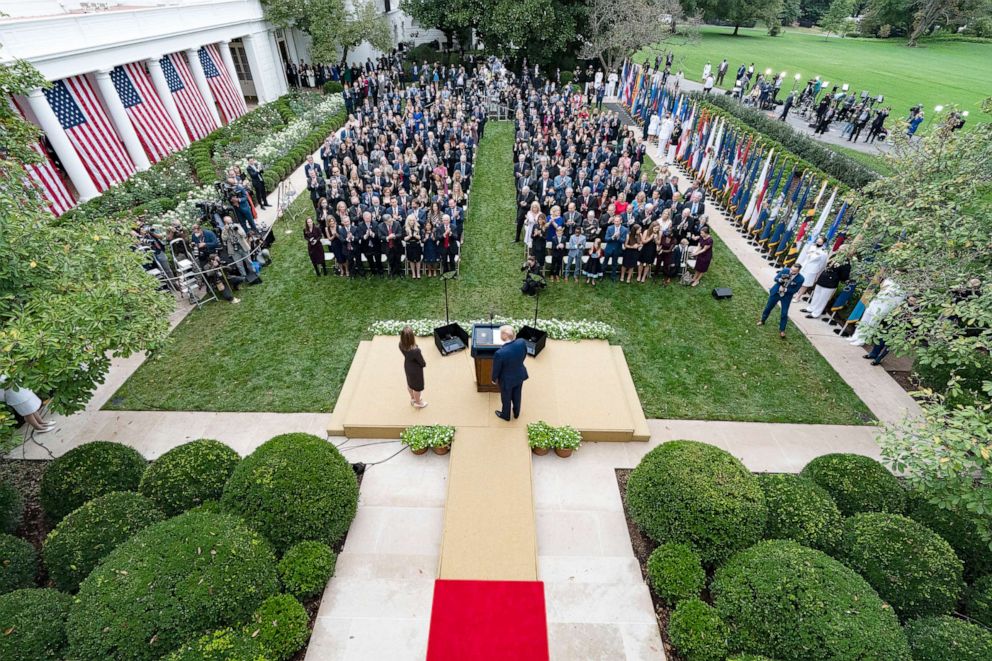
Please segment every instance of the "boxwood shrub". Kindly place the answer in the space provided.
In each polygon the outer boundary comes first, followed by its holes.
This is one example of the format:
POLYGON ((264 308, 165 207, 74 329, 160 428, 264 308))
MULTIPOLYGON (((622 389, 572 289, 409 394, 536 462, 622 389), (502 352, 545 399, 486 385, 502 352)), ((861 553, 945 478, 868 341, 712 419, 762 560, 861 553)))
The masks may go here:
POLYGON ((683 600, 699 596, 705 586, 706 574, 699 555, 689 545, 678 543, 668 543, 658 546, 649 556, 647 564, 647 572, 650 584, 658 596, 668 604, 674 605, 683 600))
POLYGON ((765 525, 766 513, 764 495, 755 477, 732 455, 714 446, 694 441, 674 441, 663 444, 649 452, 628 477, 626 497, 631 516, 640 529, 659 543, 676 542, 690 544, 707 564, 720 563, 736 551, 747 547, 761 539, 765 525))
POLYGON ((54 524, 89 500, 114 491, 135 491, 147 466, 145 459, 135 450, 123 444, 104 441, 95 441, 78 446, 50 463, 43 475, 40 486, 40 502, 48 518, 54 524))
POLYGON ((34 548, 29 542, 5 533, 0 533, 0 594, 24 588, 33 587, 37 571, 37 554, 34 548))
POLYGON ((713 607, 696 597, 679 602, 669 620, 668 634, 674 647, 684 661, 722 661, 727 658, 729 632, 727 626, 713 607))
POLYGON ((790 540, 767 540, 737 554, 716 571, 710 587, 716 609, 730 628, 731 649, 754 654, 761 654, 785 661, 806 661, 854 659, 874 659, 890 661, 909 661, 910 656, 907 642, 894 612, 861 576, 823 552, 802 546, 790 540))
POLYGON ((0 532, 13 533, 16 531, 20 524, 24 509, 24 504, 22 496, 16 488, 5 482, 0 482, 0 532))
POLYGON ((303 541, 290 548, 279 562, 278 569, 281 582, 285 590, 300 600, 305 600, 322 593, 334 572, 336 563, 336 554, 327 544, 315 541, 303 541))
POLYGON ((119 545, 144 528, 165 518, 162 512, 155 508, 150 500, 134 492, 114 492, 91 500, 64 518, 48 535, 43 546, 42 556, 50 578, 61 591, 74 592, 81 582, 103 558, 119 545))
POLYGON ((223 493, 224 486, 240 459, 238 453, 218 440, 200 439, 179 446, 170 450, 151 463, 142 478, 139 487, 140 492, 154 502, 156 506, 168 515, 173 516, 211 500, 219 500, 223 493))
POLYGON ((727 661, 775 661, 768 657, 762 655, 752 654, 736 654, 728 657, 727 661))
POLYGON ((895 610, 903 618, 949 614, 963 591, 963 565, 947 542, 928 528, 904 516, 884 513, 864 513, 846 519, 836 556, 843 562, 860 573, 895 610))
POLYGON ((938 534, 950 544, 964 564, 964 573, 966 581, 973 581, 979 577, 992 573, 992 553, 981 537, 975 515, 965 511, 943 509, 928 502, 923 494, 915 494, 910 499, 909 516, 938 534))
POLYGON ((987 575, 975 581, 966 592, 965 605, 965 612, 973 619, 981 623, 987 627, 992 628, 992 575, 987 575))
POLYGON ((884 512, 903 513, 905 506, 906 492, 895 476, 876 460, 861 455, 838 453, 816 457, 804 467, 801 474, 817 483, 827 491, 835 501, 842 514, 849 516, 862 512, 884 512))
POLYGON ((916 618, 907 623, 905 629, 914 661, 987 661, 992 658, 992 633, 978 625, 948 616, 916 618))
POLYGON ((16 590, 0 596, 0 659, 7 661, 58 661, 65 658, 66 644, 65 623, 72 600, 70 596, 51 589, 32 588, 16 590))
POLYGON ((204 513, 185 513, 171 519, 149 526, 119 546, 83 581, 67 626, 71 658, 83 660, 112 659, 119 661, 138 661, 158 658, 206 632, 245 622, 263 600, 279 590, 274 555, 265 540, 235 516, 204 513))
POLYGON ((274 659, 281 661, 288 659, 305 645, 310 635, 308 614, 300 602, 290 595, 280 594, 266 599, 254 613, 246 631, 253 638, 257 639, 274 659))
POLYGON ((224 491, 222 502, 225 508, 242 516, 256 530, 263 533, 280 553, 304 540, 317 540, 331 545, 344 536, 356 512, 358 496, 357 480, 349 464, 332 444, 313 435, 294 433, 277 436, 261 445, 236 467, 224 491))
POLYGON ((276 658, 267 651, 260 641, 254 638, 246 630, 237 630, 233 628, 225 628, 208 633, 184 645, 165 657, 166 661, 276 661, 276 658))
POLYGON ((837 543, 841 529, 842 517, 835 502, 824 489, 811 480, 792 474, 762 474, 757 476, 765 496, 768 515, 765 530, 765 538, 790 539, 806 546, 827 551, 837 543))

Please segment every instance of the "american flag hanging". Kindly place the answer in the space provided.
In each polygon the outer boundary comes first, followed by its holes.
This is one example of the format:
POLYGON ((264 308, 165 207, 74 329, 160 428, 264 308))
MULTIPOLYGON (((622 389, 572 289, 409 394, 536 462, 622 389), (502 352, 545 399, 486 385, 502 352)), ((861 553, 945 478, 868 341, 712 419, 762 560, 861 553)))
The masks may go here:
POLYGON ((221 117, 226 124, 248 112, 239 87, 232 79, 215 44, 210 44, 199 49, 198 54, 210 89, 220 108, 221 117))
POLYGON ((99 191, 103 192, 113 185, 125 180, 135 172, 135 167, 109 120, 86 76, 80 75, 56 81, 51 88, 44 91, 50 105, 99 191))
POLYGON ((162 58, 160 62, 165 77, 187 131, 192 140, 197 140, 203 138, 217 127, 196 85, 183 53, 173 53, 162 58))
POLYGON ((110 75, 119 97, 145 151, 152 162, 156 162, 173 152, 182 149, 184 145, 181 136, 156 93, 149 77, 140 63, 130 63, 113 69, 110 75))
MULTIPOLYGON (((30 146, 42 159, 36 163, 25 163, 24 167, 33 184, 40 190, 47 200, 50 209, 54 215, 60 216, 75 205, 75 201, 65 184, 55 165, 43 148, 40 139, 30 146)), ((23 118, 24 114, 16 98, 10 97, 10 102, 13 109, 23 118)))

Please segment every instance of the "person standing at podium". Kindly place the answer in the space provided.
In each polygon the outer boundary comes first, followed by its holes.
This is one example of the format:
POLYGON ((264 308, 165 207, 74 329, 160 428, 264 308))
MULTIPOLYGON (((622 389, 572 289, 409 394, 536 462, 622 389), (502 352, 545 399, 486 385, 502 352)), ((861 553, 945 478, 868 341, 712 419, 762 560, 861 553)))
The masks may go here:
POLYGON ((500 337, 504 344, 494 354, 492 370, 492 381, 500 386, 501 402, 502 409, 495 411, 496 416, 506 421, 510 420, 511 404, 514 418, 519 418, 521 406, 523 382, 529 377, 524 363, 527 353, 526 342, 522 339, 515 339, 515 331, 510 325, 500 326, 500 337))
POLYGON ((411 405, 417 408, 423 408, 427 406, 427 402, 422 400, 422 393, 425 387, 424 370, 426 363, 421 351, 417 345, 414 333, 410 326, 405 326, 401 332, 399 347, 404 357, 404 369, 411 405))

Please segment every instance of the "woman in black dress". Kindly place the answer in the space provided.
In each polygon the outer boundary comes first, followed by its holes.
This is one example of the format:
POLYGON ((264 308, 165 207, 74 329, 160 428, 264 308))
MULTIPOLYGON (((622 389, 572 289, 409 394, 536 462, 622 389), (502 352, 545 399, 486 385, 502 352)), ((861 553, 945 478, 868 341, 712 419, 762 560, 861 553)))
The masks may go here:
POLYGON ((656 223, 653 223, 646 227, 641 237, 641 246, 638 258, 638 273, 637 278, 638 282, 646 282, 657 256, 657 238, 656 234, 657 228, 656 223))
POLYGON ((623 245, 620 281, 630 283, 633 277, 638 264, 638 258, 641 245, 640 240, 640 226, 634 223, 629 229, 627 238, 623 245))
POLYGON ((316 274, 319 278, 323 270, 323 275, 327 275, 326 263, 324 257, 323 245, 321 241, 323 237, 323 233, 319 227, 315 225, 312 218, 308 217, 305 222, 304 234, 304 239, 306 240, 308 253, 316 274))
POLYGON ((422 393, 425 387, 424 380, 424 369, 427 365, 417 344, 415 336, 410 326, 405 326, 401 333, 399 347, 401 352, 404 356, 404 371, 411 405, 417 408, 423 408, 427 406, 427 402, 422 400, 422 393))
POLYGON ((420 228, 416 216, 412 214, 407 218, 404 237, 406 260, 410 267, 411 277, 415 279, 421 278, 421 263, 423 259, 423 249, 420 228))

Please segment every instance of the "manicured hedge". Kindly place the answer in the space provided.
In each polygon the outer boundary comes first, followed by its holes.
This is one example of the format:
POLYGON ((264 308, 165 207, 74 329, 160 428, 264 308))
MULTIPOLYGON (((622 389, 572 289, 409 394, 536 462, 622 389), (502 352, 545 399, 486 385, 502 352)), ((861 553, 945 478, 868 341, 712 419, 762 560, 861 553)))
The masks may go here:
POLYGON ((252 637, 247 631, 230 628, 225 628, 204 635, 184 645, 165 657, 166 661, 276 661, 276 657, 272 656, 265 648, 260 641, 252 637))
POLYGON ((937 533, 949 543, 964 563, 965 579, 970 582, 979 577, 992 573, 992 552, 980 534, 976 516, 966 511, 953 511, 938 507, 926 501, 924 495, 914 494, 910 501, 909 516, 937 533))
POLYGON ((949 614, 963 591, 963 565, 947 542, 928 528, 904 516, 884 513, 864 513, 846 519, 837 552, 838 559, 859 572, 895 610, 904 619, 922 616, 949 614))
POLYGON ((907 623, 905 630, 912 652, 914 661, 989 661, 992 657, 992 632, 972 623, 948 616, 917 618, 907 623))
POLYGON ((260 642, 271 657, 279 661, 288 659, 305 645, 310 636, 308 613, 300 602, 290 595, 280 594, 268 598, 257 608, 245 632, 260 642))
POLYGON ((659 543, 676 542, 690 544, 707 564, 718 564, 736 551, 747 547, 761 539, 765 524, 766 514, 764 495, 755 477, 732 455, 714 446, 693 441, 674 441, 663 444, 649 452, 629 476, 626 497, 631 516, 640 529, 659 543))
POLYGON ((40 502, 50 521, 55 524, 68 514, 93 498, 115 491, 131 491, 136 490, 147 465, 142 455, 135 450, 123 444, 104 441, 95 441, 78 446, 50 463, 42 477, 40 488, 40 502))
POLYGON ((731 649, 768 656, 785 661, 806 661, 854 659, 874 659, 890 661, 909 661, 910 656, 907 642, 894 612, 862 577, 825 553, 802 546, 790 540, 767 540, 737 554, 716 571, 710 587, 716 609, 730 628, 731 649))
POLYGON ((673 543, 659 545, 649 556, 647 564, 647 572, 650 584, 660 599, 673 606, 682 600, 699 596, 705 586, 706 576, 699 554, 686 544, 673 543))
POLYGON ((356 513, 358 496, 357 480, 349 464, 332 444, 313 435, 294 433, 275 437, 259 447, 236 467, 224 491, 222 504, 229 511, 239 514, 256 530, 260 532, 281 552, 304 540, 315 540, 332 545, 343 537, 356 513))
POLYGON ((32 588, 16 590, 0 596, 0 659, 7 661, 58 661, 64 658, 67 645, 65 623, 72 600, 70 596, 51 589, 32 588))
POLYGON ((842 518, 835 502, 824 489, 811 480, 792 474, 760 474, 758 480, 764 492, 768 514, 764 537, 778 539, 790 539, 804 545, 826 551, 832 548, 840 536, 842 518))
POLYGON ((29 542, 5 533, 0 533, 0 594, 6 593, 25 588, 33 587, 38 565, 37 560, 37 554, 34 548, 29 542))
POLYGON ((803 468, 801 475, 814 481, 826 490, 835 501, 842 514, 849 516, 862 512, 883 512, 902 513, 905 507, 906 491, 892 473, 877 461, 860 455, 838 453, 824 455, 813 459, 803 468))
POLYGON ((714 608, 696 597, 681 601, 673 612, 669 621, 668 633, 674 647, 684 661, 722 661, 727 657, 729 633, 728 628, 714 608))
POLYGON ((139 491, 154 502, 158 508, 171 517, 211 500, 219 500, 223 493, 224 487, 231 473, 240 460, 239 455, 231 448, 215 440, 199 439, 173 448, 151 463, 139 484, 139 491))
POLYGON ((24 504, 23 499, 18 490, 11 485, 5 482, 0 482, 0 532, 14 533, 20 524, 24 509, 24 504))
POLYGON ((336 563, 336 555, 328 545, 315 541, 303 541, 290 548, 279 562, 278 569, 281 582, 286 591, 302 601, 322 593, 334 572, 336 563))
POLYGON ((992 628, 992 575, 987 575, 978 579, 968 588, 965 599, 965 611, 969 617, 981 623, 987 627, 992 628))
POLYGON ((121 661, 138 661, 158 658, 206 632, 245 622, 264 599, 278 591, 274 554, 265 540, 236 517, 205 513, 186 513, 146 528, 118 547, 83 581, 67 627, 71 657, 83 660, 114 659, 121 661))
POLYGON ((64 518, 47 536, 43 549, 43 558, 51 579, 61 591, 74 592, 97 564, 114 549, 142 529, 165 518, 162 512, 155 508, 150 500, 134 492, 114 492, 91 500, 64 518))
POLYGON ((762 655, 752 654, 736 654, 728 657, 727 661, 776 661, 768 657, 762 655))

